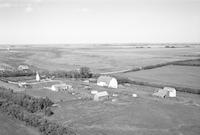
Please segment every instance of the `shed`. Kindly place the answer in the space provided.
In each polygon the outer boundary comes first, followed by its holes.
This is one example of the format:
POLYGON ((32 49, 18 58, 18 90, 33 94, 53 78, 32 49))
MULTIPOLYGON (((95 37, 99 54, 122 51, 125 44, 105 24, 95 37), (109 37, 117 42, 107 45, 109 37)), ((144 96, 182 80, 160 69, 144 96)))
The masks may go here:
POLYGON ((109 98, 109 95, 107 91, 101 91, 103 92, 99 92, 94 95, 94 101, 100 101, 105 100, 109 98))
POLYGON ((168 91, 163 89, 160 89, 156 92, 152 94, 155 96, 156 96, 164 98, 168 95, 168 91))
POLYGON ((162 88, 164 89, 160 89, 156 92, 152 94, 155 96, 162 97, 162 98, 169 97, 176 97, 176 89, 175 88, 167 87, 162 88))
POLYGON ((171 87, 164 87, 163 89, 167 91, 168 91, 168 96, 171 97, 176 97, 176 89, 171 87))
POLYGON ((100 86, 106 86, 112 88, 118 88, 118 83, 116 78, 108 76, 100 76, 97 80, 97 85, 100 86))
POLYGON ((56 84, 51 86, 51 90, 54 91, 58 92, 59 91, 72 90, 72 86, 70 85, 68 85, 64 83, 62 84, 56 84))
POLYGON ((38 72, 36 72, 36 81, 40 81, 40 76, 38 72))

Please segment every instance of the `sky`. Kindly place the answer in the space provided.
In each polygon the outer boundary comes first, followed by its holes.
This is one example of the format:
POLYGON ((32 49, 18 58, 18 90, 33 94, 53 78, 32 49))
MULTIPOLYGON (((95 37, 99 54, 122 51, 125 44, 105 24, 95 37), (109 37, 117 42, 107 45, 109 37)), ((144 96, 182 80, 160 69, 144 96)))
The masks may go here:
POLYGON ((200 42, 200 0, 0 0, 0 44, 33 44, 76 43, 165 43, 200 42))

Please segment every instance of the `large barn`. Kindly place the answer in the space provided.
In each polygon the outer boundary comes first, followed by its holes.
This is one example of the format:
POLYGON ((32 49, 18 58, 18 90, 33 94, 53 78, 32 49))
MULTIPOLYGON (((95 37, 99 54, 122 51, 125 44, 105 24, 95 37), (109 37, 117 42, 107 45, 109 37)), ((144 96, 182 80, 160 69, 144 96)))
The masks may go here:
POLYGON ((97 80, 97 85, 100 86, 106 86, 110 88, 118 88, 118 83, 116 78, 108 76, 100 76, 97 80))

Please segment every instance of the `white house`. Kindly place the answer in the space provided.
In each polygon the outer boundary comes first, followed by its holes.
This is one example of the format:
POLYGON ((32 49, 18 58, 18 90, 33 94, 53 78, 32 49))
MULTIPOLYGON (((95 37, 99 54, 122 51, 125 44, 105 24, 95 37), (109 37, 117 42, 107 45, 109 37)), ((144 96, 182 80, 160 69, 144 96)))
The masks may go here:
POLYGON ((118 88, 118 83, 116 79, 117 78, 115 78, 108 76, 100 76, 97 80, 97 85, 100 86, 106 86, 112 88, 118 88))

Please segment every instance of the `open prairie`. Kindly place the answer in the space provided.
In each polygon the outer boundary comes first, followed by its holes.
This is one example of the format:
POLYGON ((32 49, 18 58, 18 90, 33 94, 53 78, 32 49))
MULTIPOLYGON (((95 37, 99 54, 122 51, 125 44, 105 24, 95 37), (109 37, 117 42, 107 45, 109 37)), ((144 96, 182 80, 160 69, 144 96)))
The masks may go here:
POLYGON ((135 45, 125 45, 120 45, 84 45, 80 46, 66 45, 59 45, 55 47, 48 46, 28 46, 30 47, 25 46, 11 47, 9 52, 7 49, 0 49, 0 61, 1 63, 0 68, 6 67, 9 68, 15 68, 19 65, 24 63, 41 69, 54 70, 70 70, 78 68, 82 66, 86 66, 91 67, 92 71, 100 73, 112 71, 126 70, 131 69, 135 67, 139 67, 149 65, 174 61, 181 60, 191 59, 195 58, 199 58, 200 54, 200 46, 189 46, 191 47, 180 46, 180 45, 175 48, 167 48, 163 45, 159 45, 143 46, 139 47, 135 45))

